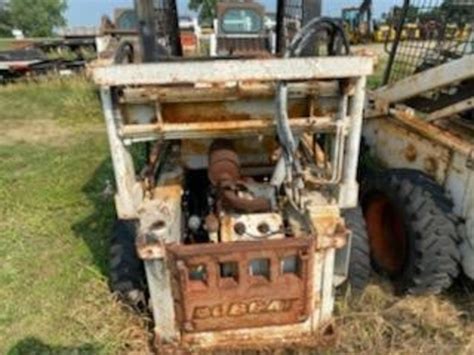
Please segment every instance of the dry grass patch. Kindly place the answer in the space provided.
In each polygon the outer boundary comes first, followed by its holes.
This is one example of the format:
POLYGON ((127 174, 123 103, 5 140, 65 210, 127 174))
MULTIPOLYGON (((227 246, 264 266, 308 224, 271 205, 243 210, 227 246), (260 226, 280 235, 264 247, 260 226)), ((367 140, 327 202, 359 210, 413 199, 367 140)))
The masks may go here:
POLYGON ((371 285, 361 297, 354 301, 341 300, 338 305, 338 314, 337 323, 339 334, 336 353, 406 354, 469 354, 473 345, 474 324, 471 320, 472 314, 464 310, 460 303, 465 298, 472 297, 468 295, 459 295, 455 302, 445 296, 433 296, 417 297, 409 296, 402 298, 395 297, 392 293, 389 286, 383 283, 378 285, 371 285))

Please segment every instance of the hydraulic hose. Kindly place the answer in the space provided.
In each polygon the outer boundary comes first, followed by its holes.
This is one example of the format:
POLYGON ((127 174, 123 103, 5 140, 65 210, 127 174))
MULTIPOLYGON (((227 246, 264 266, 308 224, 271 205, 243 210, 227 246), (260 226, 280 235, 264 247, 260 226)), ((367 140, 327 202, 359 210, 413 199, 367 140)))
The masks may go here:
POLYGON ((115 53, 113 58, 114 64, 117 64, 132 63, 134 59, 134 49, 133 44, 129 41, 121 41, 115 53))
MULTIPOLYGON (((314 45, 314 41, 321 34, 326 34, 328 40, 328 55, 332 56, 337 55, 350 54, 350 48, 348 39, 344 30, 340 23, 333 19, 325 17, 319 17, 312 20, 298 31, 289 45, 284 55, 285 58, 298 57, 304 53, 308 45, 314 45)), ((280 81, 277 86, 276 102, 277 110, 276 118, 277 134, 283 150, 283 157, 285 164, 284 178, 274 176, 271 181, 293 181, 293 171, 295 171, 297 176, 301 170, 301 166, 295 156, 298 146, 298 144, 292 132, 288 115, 288 88, 286 82, 280 81)), ((276 169, 275 174, 282 174, 282 169, 276 169)))

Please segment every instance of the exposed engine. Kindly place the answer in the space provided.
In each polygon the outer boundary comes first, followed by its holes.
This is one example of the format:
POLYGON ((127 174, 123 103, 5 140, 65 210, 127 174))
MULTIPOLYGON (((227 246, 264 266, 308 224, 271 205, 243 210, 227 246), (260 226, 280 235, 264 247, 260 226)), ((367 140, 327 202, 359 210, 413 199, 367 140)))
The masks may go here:
POLYGON ((227 242, 248 240, 285 238, 285 231, 283 217, 277 212, 277 191, 268 181, 268 176, 242 176, 240 160, 231 140, 215 140, 209 150, 209 170, 192 170, 187 172, 184 203, 186 212, 187 242, 227 242))

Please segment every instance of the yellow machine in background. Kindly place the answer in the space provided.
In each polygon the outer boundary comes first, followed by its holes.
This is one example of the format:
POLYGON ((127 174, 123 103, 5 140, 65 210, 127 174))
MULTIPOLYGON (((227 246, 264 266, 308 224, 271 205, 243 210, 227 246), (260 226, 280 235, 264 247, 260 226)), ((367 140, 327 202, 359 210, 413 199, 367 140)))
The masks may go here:
POLYGON ((394 41, 396 32, 392 25, 385 24, 381 24, 376 26, 375 27, 373 37, 374 42, 379 43, 383 43, 387 40, 391 42, 392 41, 394 41))
POLYGON ((416 23, 408 23, 403 26, 402 38, 400 39, 405 40, 419 40, 421 37, 421 32, 418 24, 416 23))
POLYGON ((351 43, 352 44, 369 43, 372 39, 372 0, 364 0, 359 7, 348 7, 342 9, 342 18, 346 32, 351 43))

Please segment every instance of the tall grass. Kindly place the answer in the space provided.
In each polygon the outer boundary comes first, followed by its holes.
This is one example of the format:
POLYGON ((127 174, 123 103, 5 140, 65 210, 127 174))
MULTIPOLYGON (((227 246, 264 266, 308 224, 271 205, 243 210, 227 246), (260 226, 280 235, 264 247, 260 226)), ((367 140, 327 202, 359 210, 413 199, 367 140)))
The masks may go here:
POLYGON ((12 47, 13 39, 7 38, 0 38, 0 51, 8 50, 12 49, 12 47))
POLYGON ((0 119, 28 120, 41 119, 51 119, 65 123, 72 124, 99 121, 101 114, 100 102, 97 91, 93 83, 83 75, 75 75, 73 76, 47 76, 24 79, 17 83, 0 87, 0 119))

